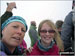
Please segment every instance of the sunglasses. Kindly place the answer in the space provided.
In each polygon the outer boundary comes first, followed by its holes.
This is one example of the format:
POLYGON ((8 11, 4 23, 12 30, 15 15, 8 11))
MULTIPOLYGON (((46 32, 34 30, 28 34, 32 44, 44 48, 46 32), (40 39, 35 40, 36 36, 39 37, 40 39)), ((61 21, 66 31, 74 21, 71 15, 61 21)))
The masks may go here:
POLYGON ((40 30, 41 33, 48 33, 46 32, 51 33, 55 33, 55 30, 40 30))

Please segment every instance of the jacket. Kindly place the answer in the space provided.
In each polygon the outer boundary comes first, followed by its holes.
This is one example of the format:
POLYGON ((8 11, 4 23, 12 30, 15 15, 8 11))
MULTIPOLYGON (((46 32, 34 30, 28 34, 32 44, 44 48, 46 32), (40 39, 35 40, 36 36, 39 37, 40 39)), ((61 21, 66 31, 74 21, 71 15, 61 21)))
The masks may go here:
POLYGON ((64 51, 69 51, 67 52, 71 51, 72 45, 72 41, 74 41, 74 28, 72 20, 73 14, 72 10, 66 17, 62 26, 61 37, 62 41, 63 39, 64 45, 64 49, 65 47, 64 51))
POLYGON ((36 30, 36 26, 32 25, 31 24, 29 31, 29 35, 31 40, 31 44, 32 48, 33 46, 36 42, 37 40, 38 42, 39 38, 38 34, 36 30))
POLYGON ((38 41, 33 47, 32 52, 31 53, 27 53, 27 55, 32 55, 30 56, 36 55, 34 56, 39 55, 46 55, 44 56, 49 55, 59 55, 59 50, 56 44, 54 44, 52 48, 51 47, 48 51, 44 51, 40 49, 39 49, 38 45, 38 41))

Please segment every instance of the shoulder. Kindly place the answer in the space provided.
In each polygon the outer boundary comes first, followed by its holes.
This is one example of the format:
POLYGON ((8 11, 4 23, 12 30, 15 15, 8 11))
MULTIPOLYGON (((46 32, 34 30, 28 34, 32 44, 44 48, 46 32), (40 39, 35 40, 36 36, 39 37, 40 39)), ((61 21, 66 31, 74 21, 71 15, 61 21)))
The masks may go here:
POLYGON ((57 45, 55 43, 53 46, 53 49, 57 50, 58 52, 59 50, 59 49, 57 45))
POLYGON ((69 12, 65 19, 66 21, 67 19, 69 20, 67 21, 72 20, 73 15, 73 11, 69 12))
MULTIPOLYGON (((64 28, 65 25, 69 26, 72 26, 73 25, 72 20, 73 16, 73 12, 71 12, 73 11, 69 12, 67 16, 65 18, 63 25, 64 28)), ((63 29, 63 28, 62 28, 62 29, 63 29)))
POLYGON ((33 48, 33 52, 37 51, 38 53, 39 50, 38 45, 38 41, 34 44, 33 48))
POLYGON ((53 54, 54 55, 58 55, 59 53, 59 49, 57 45, 55 43, 53 46, 49 51, 49 53, 53 54))

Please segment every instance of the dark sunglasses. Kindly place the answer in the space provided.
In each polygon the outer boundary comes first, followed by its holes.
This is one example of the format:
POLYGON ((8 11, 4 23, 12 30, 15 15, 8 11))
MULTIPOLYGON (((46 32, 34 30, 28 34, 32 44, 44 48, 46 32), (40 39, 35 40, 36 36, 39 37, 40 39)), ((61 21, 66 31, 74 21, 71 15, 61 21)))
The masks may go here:
POLYGON ((55 30, 40 30, 41 33, 48 33, 46 32, 51 33, 55 33, 55 30))

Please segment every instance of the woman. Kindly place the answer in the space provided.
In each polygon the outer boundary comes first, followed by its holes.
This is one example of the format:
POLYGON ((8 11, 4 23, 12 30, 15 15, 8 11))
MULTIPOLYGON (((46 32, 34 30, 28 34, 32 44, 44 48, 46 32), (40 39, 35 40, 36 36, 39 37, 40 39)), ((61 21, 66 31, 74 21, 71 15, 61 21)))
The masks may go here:
POLYGON ((2 24, 1 31, 2 29, 2 34, 1 47, 1 51, 7 54, 8 55, 22 55, 22 54, 18 47, 20 45, 24 38, 24 36, 27 30, 27 26, 26 22, 22 17, 18 16, 13 16, 9 18, 3 23, 2 24))
MULTIPOLYGON (((14 2, 10 2, 12 3, 8 3, 8 5, 6 9, 6 11, 1 17, 1 26, 2 24, 2 23, 6 21, 8 18, 13 16, 12 10, 16 7, 16 3, 14 2)), ((25 41, 24 39, 20 45, 20 47, 19 47, 22 53, 24 53, 27 49, 27 45, 25 41)))
POLYGON ((41 38, 38 42, 34 45, 31 53, 26 53, 29 55, 59 55, 59 51, 62 49, 65 49, 63 47, 62 40, 61 40, 58 32, 54 24, 52 24, 54 23, 49 20, 45 20, 41 22, 38 29, 38 33, 41 38))

